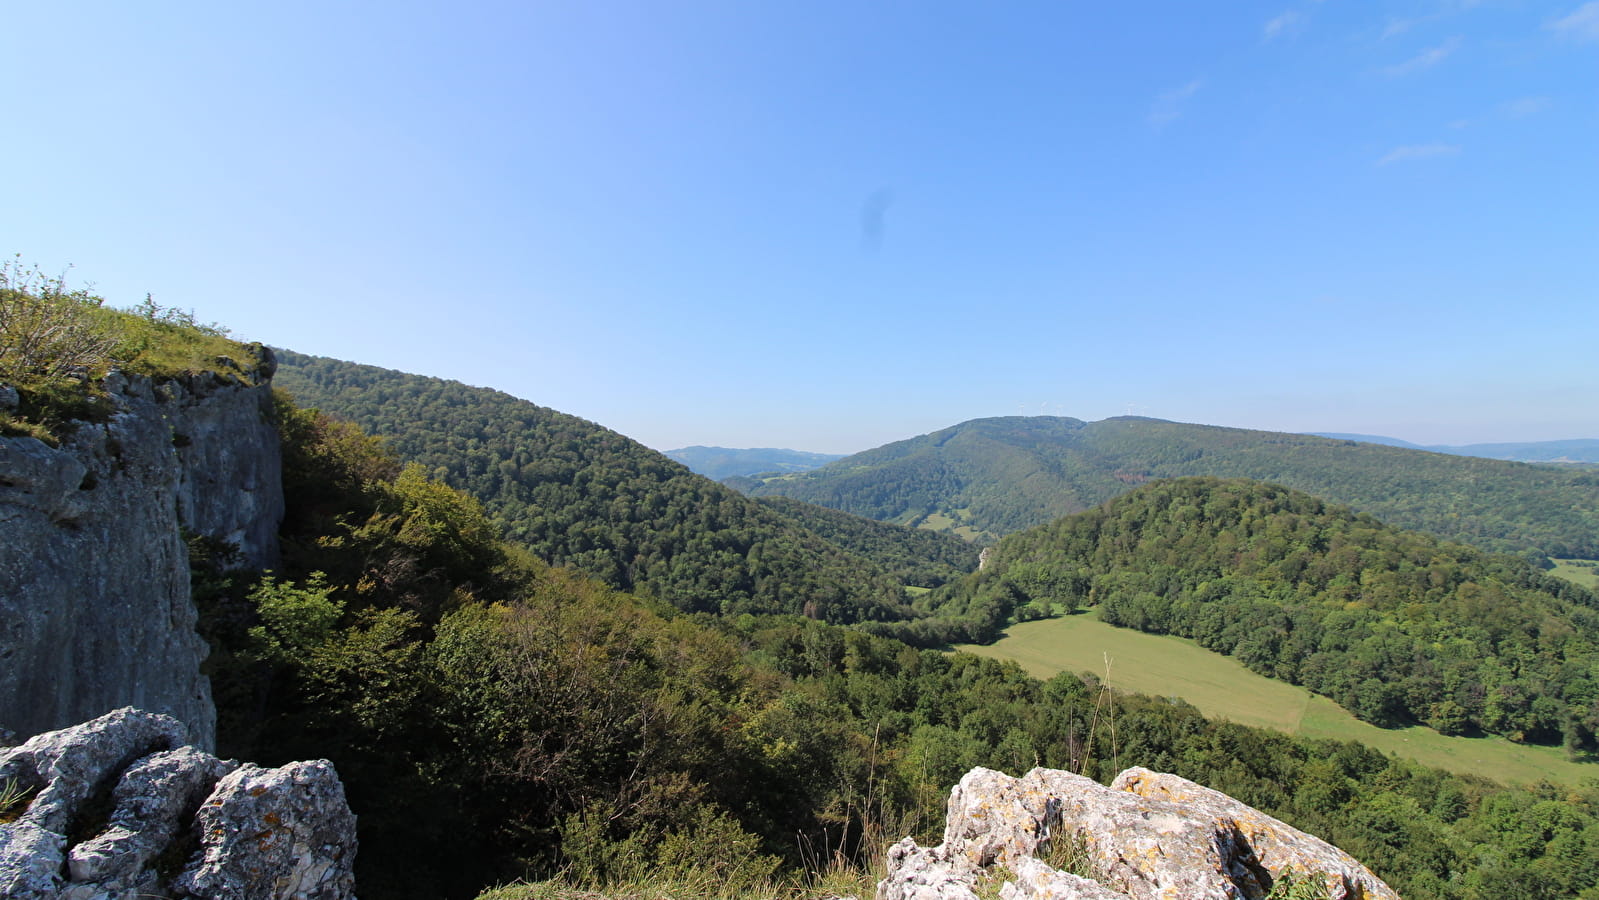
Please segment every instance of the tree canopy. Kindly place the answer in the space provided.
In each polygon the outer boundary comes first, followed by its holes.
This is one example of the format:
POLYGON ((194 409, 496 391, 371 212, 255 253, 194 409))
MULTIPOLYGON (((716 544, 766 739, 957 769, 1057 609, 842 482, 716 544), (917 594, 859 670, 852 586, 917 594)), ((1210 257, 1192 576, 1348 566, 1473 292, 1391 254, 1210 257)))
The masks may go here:
POLYGON ((719 613, 797 613, 843 622, 908 616, 900 583, 880 566, 829 541, 782 514, 703 477, 612 430, 489 389, 283 351, 275 381, 303 404, 320 408, 387 440, 397 457, 420 466, 429 476, 475 496, 503 535, 530 548, 550 564, 577 566, 620 589, 648 593, 685 610, 719 613))
POLYGON ((1091 423, 1060 417, 1004 417, 976 420, 860 453, 813 471, 729 482, 756 496, 783 495, 885 521, 978 533, 986 541, 1088 509, 1148 481, 1183 476, 1239 477, 1278 483, 1375 515, 1389 523, 1495 551, 1599 559, 1599 476, 1592 472, 1460 456, 1310 436, 1178 423, 1125 416, 1091 423))
POLYGON ((1488 732, 1541 743, 1563 740, 1576 754, 1599 751, 1599 597, 1576 585, 1554 578, 1519 557, 1497 555, 1394 527, 1287 487, 1242 480, 1187 478, 1147 485, 1092 510, 1008 537, 995 547, 985 571, 924 599, 953 616, 982 605, 999 615, 1098 605, 1102 621, 1146 631, 1181 635, 1239 659, 1251 668, 1324 694, 1362 718, 1383 726, 1421 722, 1449 734, 1488 732))

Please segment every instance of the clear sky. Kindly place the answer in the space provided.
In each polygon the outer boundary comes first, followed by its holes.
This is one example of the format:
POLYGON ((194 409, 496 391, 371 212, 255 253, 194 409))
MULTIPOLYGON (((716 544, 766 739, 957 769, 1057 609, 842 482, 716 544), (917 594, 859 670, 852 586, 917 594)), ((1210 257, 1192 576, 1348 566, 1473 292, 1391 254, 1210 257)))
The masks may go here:
POLYGON ((851 452, 983 416, 1048 413, 1092 420, 1122 414, 1281 430, 1379 433, 1424 443, 1599 437, 1599 0, 1272 0, 1268 2, 872 2, 868 0, 150 3, 23 0, 7 7, 0 67, 9 132, 1 147, 0 248, 129 306, 148 294, 257 341, 496 388, 604 424, 662 450, 695 443, 851 452))

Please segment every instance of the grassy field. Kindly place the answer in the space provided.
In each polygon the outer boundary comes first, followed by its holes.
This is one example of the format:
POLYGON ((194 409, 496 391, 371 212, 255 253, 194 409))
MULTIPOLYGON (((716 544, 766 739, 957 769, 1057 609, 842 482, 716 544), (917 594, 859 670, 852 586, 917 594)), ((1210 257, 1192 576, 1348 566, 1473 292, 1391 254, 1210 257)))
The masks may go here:
POLYGON ((1594 590, 1599 590, 1599 569, 1589 565, 1580 565, 1576 563, 1592 563, 1587 560, 1554 559, 1555 567, 1550 574, 1566 579, 1579 585, 1594 590))
POLYGON ((968 541, 974 541, 983 536, 982 532, 965 523, 969 516, 969 509, 953 510, 953 516, 945 512, 937 511, 928 514, 919 520, 915 527, 927 530, 948 532, 968 541))
POLYGON ((1114 687, 1130 692, 1181 697, 1209 716, 1310 737, 1358 741, 1378 749, 1450 771, 1480 775, 1501 782, 1531 783, 1543 779, 1571 784, 1599 776, 1599 765, 1571 763, 1561 749, 1518 745, 1499 737, 1481 738, 1446 737, 1422 726, 1386 730, 1360 721, 1329 700, 1292 685, 1255 674, 1231 658, 1204 649, 1187 639, 1147 634, 1102 623, 1091 613, 1026 623, 1010 627, 1005 638, 990 646, 961 645, 958 649, 993 658, 1014 660, 1036 677, 1047 678, 1062 671, 1091 672, 1106 680, 1114 687))

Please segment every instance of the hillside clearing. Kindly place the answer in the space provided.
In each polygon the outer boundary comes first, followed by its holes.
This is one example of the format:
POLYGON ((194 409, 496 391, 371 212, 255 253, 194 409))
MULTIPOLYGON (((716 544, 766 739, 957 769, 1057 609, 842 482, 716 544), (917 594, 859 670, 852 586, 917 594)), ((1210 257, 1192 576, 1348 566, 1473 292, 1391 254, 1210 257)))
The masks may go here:
POLYGON ((1089 672, 1105 679, 1109 659, 1109 684, 1123 691, 1183 698, 1208 716, 1308 737, 1358 741, 1383 751, 1457 773, 1480 775, 1500 782, 1531 783, 1544 779, 1571 784, 1599 776, 1599 766, 1570 762, 1559 748, 1519 745, 1502 738, 1447 737, 1422 726, 1386 730, 1358 720, 1331 701, 1293 685, 1253 673, 1236 660, 1205 650, 1190 640, 1118 628, 1099 621, 1095 610, 1084 614, 1024 623, 1007 628, 1006 637, 992 645, 959 645, 957 649, 992 658, 1014 660, 1035 677, 1048 678, 1060 672, 1089 672))
POLYGON ((1553 559, 1555 568, 1549 573, 1557 577, 1563 578, 1591 590, 1599 590, 1599 570, 1593 560, 1563 559, 1553 559))

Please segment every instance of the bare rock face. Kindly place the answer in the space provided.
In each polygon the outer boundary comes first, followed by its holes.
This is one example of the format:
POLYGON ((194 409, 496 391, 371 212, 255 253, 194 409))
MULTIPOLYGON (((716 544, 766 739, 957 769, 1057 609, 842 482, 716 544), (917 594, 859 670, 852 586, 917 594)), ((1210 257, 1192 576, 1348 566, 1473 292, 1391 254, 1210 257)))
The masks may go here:
POLYGON ((201 837, 201 852, 178 879, 178 887, 189 896, 233 900, 268 900, 274 898, 329 900, 351 896, 356 823, 345 802, 343 788, 330 762, 320 760, 294 763, 271 770, 247 764, 221 779, 199 810, 195 823, 201 837))
POLYGON ((27 807, 15 821, 0 825, 0 896, 13 900, 138 900, 193 897, 208 900, 343 900, 352 896, 356 825, 333 767, 327 761, 297 762, 273 770, 221 760, 182 743, 187 727, 173 718, 129 708, 117 710, 83 725, 34 737, 21 746, 0 752, 0 781, 28 789, 27 807))
POLYGON ((265 373, 271 371, 270 351, 263 350, 255 375, 208 373, 161 381, 114 372, 102 382, 113 408, 108 421, 72 423, 56 448, 29 437, 0 437, 0 724, 24 738, 77 723, 126 705, 167 713, 190 726, 190 741, 207 750, 214 746, 215 713, 208 682, 198 669, 208 650, 195 631, 196 614, 190 594, 186 535, 198 535, 238 549, 237 565, 258 570, 276 564, 276 532, 283 513, 280 452, 265 373))
POLYGON ((888 876, 878 885, 878 900, 973 900, 978 878, 1005 877, 1002 900, 1049 900, 1131 898, 1138 900, 1260 900, 1283 877, 1321 882, 1331 900, 1399 900, 1396 893, 1357 861, 1330 845, 1220 793, 1177 777, 1135 768, 1122 773, 1109 788, 1068 772, 1038 768, 1018 779, 980 767, 967 774, 950 794, 943 844, 923 849, 907 839, 888 851, 888 876), (1044 860, 1068 858, 1078 873, 1064 872, 1044 860))

